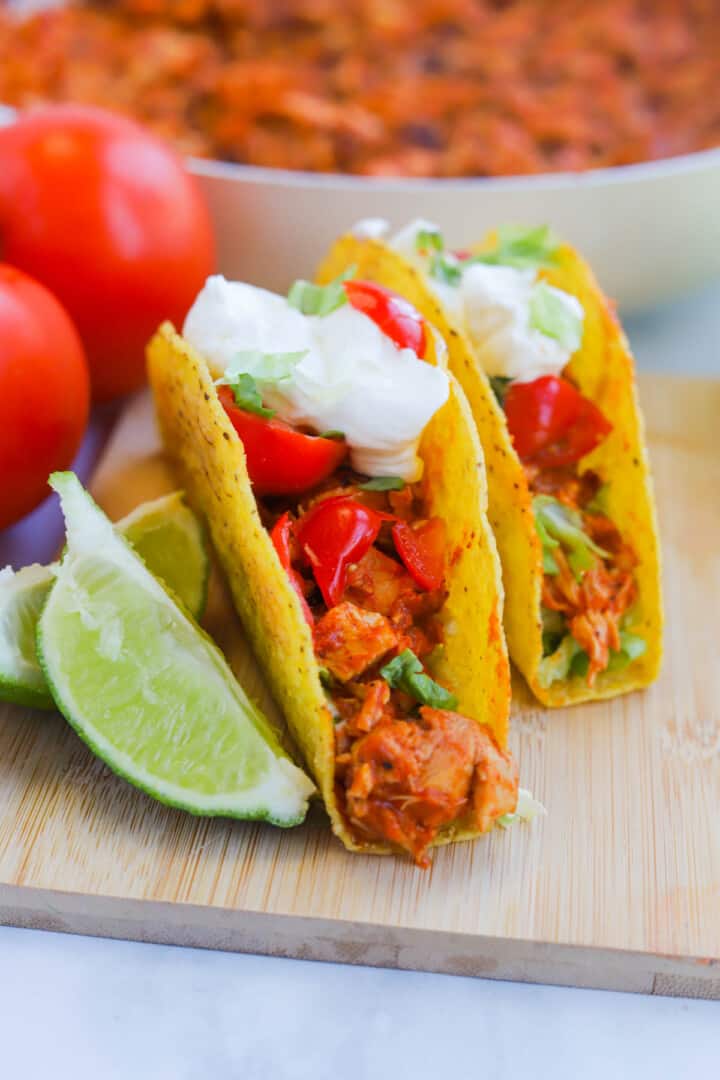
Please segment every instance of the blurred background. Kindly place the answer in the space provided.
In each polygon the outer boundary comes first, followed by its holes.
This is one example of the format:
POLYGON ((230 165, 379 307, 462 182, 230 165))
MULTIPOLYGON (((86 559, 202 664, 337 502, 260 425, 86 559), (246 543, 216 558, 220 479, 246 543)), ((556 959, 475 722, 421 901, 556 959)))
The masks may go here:
POLYGON ((221 269, 279 289, 308 269, 336 235, 359 217, 380 214, 398 225, 412 215, 436 219, 451 243, 461 244, 500 221, 548 221, 588 256, 606 289, 626 311, 646 309, 720 274, 720 93, 720 25, 716 0, 348 0, 117 0, 51 5, 19 1, 0 5, 0 101, 23 110, 47 101, 93 104, 128 113, 193 160, 216 223, 221 269))

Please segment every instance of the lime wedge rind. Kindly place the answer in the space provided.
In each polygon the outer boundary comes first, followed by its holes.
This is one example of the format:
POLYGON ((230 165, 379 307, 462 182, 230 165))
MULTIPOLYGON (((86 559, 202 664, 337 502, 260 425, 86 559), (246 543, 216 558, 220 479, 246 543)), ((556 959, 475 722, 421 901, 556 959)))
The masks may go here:
POLYGON ((66 516, 68 546, 38 624, 37 650, 48 684, 61 711, 80 737, 118 775, 161 802, 200 815, 262 820, 288 828, 303 821, 313 785, 285 754, 271 726, 236 681, 219 650, 149 571, 124 539, 116 533, 71 473, 52 477, 66 516))
MULTIPOLYGON (((115 529, 127 537, 152 574, 162 576, 177 603, 183 604, 194 618, 200 618, 206 604, 210 564, 204 527, 187 504, 183 492, 175 492, 142 504, 115 525, 115 529)), ((0 571, 0 700, 26 707, 54 710, 55 704, 46 684, 35 650, 36 624, 54 578, 53 565, 46 567, 35 564, 15 571, 8 567, 0 571)))

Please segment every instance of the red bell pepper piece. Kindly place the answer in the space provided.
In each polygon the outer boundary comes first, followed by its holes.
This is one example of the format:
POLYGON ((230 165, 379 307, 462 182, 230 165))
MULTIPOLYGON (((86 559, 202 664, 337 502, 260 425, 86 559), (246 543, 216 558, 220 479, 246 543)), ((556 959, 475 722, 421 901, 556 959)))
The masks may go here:
POLYGON ((313 617, 303 592, 300 577, 292 567, 291 554, 292 521, 289 512, 285 512, 275 524, 270 534, 271 539, 284 570, 287 574, 291 584, 299 598, 304 617, 311 629, 314 625, 313 617))

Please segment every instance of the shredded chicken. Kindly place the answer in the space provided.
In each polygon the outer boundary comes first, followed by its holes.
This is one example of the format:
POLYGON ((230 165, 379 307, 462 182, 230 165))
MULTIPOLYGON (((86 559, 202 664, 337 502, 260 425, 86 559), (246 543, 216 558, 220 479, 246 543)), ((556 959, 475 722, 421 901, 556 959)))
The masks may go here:
POLYGON ((543 581, 542 602, 544 607, 561 613, 566 617, 570 633, 589 656, 588 683, 592 687, 598 674, 607 668, 611 651, 620 650, 620 628, 622 617, 635 600, 638 591, 631 568, 637 563, 633 552, 621 541, 620 551, 626 565, 632 561, 628 569, 617 565, 611 560, 604 560, 598 557, 592 567, 584 572, 580 581, 574 575, 561 548, 554 549, 553 556, 558 566, 558 574, 546 574, 543 581))
POLYGON ((518 792, 517 768, 511 756, 498 748, 487 728, 455 712, 423 707, 417 720, 383 718, 372 726, 369 733, 355 740, 349 750, 338 757, 338 779, 344 793, 347 816, 355 831, 369 839, 385 839, 409 852, 420 867, 428 865, 428 848, 444 825, 461 820, 464 827, 487 830, 499 816, 515 811, 518 792))
POLYGON ((364 610, 349 602, 342 602, 327 612, 316 624, 314 630, 315 653, 320 663, 327 667, 331 674, 342 682, 356 678, 398 645, 398 636, 389 620, 380 613, 364 610))

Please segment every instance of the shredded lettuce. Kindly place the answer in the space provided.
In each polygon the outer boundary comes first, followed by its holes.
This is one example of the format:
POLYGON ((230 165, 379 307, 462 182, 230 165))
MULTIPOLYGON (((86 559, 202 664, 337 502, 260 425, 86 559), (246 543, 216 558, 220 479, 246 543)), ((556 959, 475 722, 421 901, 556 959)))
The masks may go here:
POLYGON ((558 566, 552 553, 560 544, 567 555, 569 566, 578 579, 593 565, 594 556, 606 557, 608 553, 597 545, 582 529, 582 518, 579 512, 561 503, 550 495, 536 495, 533 499, 533 506, 536 529, 543 547, 543 565, 546 573, 554 574, 558 572, 558 566))
POLYGON ((538 330, 545 335, 554 339, 572 354, 581 346, 583 328, 583 319, 576 309, 576 305, 569 299, 568 294, 564 294, 543 281, 539 281, 533 286, 530 298, 529 321, 530 327, 538 330))
POLYGON ((498 239, 494 248, 472 257, 472 261, 493 264, 512 266, 520 269, 535 268, 555 262, 559 241, 548 225, 529 227, 514 225, 507 225, 499 228, 497 232, 498 239))
POLYGON ((621 650, 618 652, 612 652, 607 669, 613 671, 618 670, 622 670, 635 660, 644 655, 647 649, 647 643, 644 638, 627 631, 620 631, 621 650))
POLYGON ((423 672, 423 665, 411 649, 405 649, 379 671, 382 676, 391 687, 405 692, 422 704, 441 709, 457 709, 458 698, 436 682, 423 672))
POLYGON ((608 515, 608 508, 609 484, 602 484, 591 501, 587 503, 585 508, 588 512, 608 515))
POLYGON ((273 353, 255 349, 241 351, 236 354, 237 360, 225 375, 234 378, 237 373, 245 373, 251 375, 256 382, 268 385, 274 385, 290 380, 297 365, 307 354, 307 350, 273 353))
POLYGON ((347 303, 347 296, 343 286, 345 281, 353 278, 357 270, 357 266, 351 266, 324 287, 301 279, 294 282, 289 291, 287 299, 289 304, 305 315, 326 316, 347 303))
POLYGON ((514 812, 503 815, 496 819, 495 825, 505 828, 517 823, 528 822, 539 816, 545 816, 547 812, 544 806, 527 789, 519 788, 517 805, 514 812))
MULTIPOLYGON (((585 678, 589 668, 589 656, 568 632, 553 653, 543 657, 539 665, 538 680, 543 687, 547 688, 556 681, 575 676, 585 678)), ((621 651, 611 651, 606 671, 617 671, 625 669, 628 665, 645 653, 648 645, 643 638, 626 631, 620 631, 621 651)))
POLYGON ((436 227, 432 228, 428 227, 419 229, 415 238, 415 246, 416 252, 420 255, 426 255, 433 251, 439 253, 444 251, 444 239, 440 230, 436 227))
POLYGON ((555 651, 541 660, 538 669, 538 681, 541 686, 546 689, 554 682, 568 678, 574 660, 583 650, 569 632, 563 638, 555 651))

